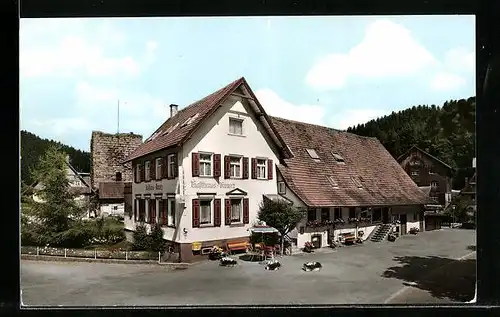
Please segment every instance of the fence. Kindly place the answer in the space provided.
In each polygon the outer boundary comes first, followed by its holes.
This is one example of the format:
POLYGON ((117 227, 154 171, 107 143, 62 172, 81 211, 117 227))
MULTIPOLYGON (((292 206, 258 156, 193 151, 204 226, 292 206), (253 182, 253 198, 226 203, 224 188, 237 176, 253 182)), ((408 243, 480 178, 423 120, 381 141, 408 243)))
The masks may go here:
POLYGON ((101 259, 131 260, 129 261, 138 260, 145 260, 163 262, 175 262, 176 256, 169 254, 162 254, 161 252, 139 251, 106 250, 92 249, 79 249, 63 248, 43 247, 21 246, 21 254, 42 256, 40 255, 70 258, 101 259))

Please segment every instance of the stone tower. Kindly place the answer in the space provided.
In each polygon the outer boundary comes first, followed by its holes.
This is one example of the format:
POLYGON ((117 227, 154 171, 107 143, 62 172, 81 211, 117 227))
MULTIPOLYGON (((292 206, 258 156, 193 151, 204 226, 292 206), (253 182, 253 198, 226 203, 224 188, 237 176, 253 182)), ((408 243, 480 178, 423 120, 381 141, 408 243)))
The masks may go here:
POLYGON ((125 182, 133 182, 131 162, 125 165, 121 164, 124 159, 142 144, 142 135, 132 133, 110 134, 98 131, 93 131, 91 138, 91 186, 95 189, 99 188, 99 183, 104 182, 120 181, 116 176, 121 174, 121 181, 125 182))

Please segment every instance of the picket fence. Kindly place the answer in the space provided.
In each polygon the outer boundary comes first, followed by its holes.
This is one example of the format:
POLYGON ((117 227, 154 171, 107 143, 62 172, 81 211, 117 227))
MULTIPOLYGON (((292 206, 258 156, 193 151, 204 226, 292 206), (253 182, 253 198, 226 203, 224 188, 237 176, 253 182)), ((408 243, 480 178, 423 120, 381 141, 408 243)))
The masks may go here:
POLYGON ((137 260, 146 260, 162 262, 176 262, 174 259, 176 255, 170 254, 162 254, 161 252, 139 251, 110 250, 94 249, 79 249, 65 248, 43 247, 21 246, 21 254, 32 255, 59 256, 57 257, 74 258, 99 259, 114 259, 130 261, 137 260))

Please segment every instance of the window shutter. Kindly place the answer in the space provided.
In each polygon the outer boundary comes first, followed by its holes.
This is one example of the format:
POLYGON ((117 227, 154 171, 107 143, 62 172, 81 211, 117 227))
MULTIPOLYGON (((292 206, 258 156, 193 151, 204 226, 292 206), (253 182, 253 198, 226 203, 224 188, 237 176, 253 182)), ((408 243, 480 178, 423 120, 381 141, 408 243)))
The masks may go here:
POLYGON ((141 167, 140 174, 140 180, 142 183, 145 179, 145 162, 139 167, 141 167))
POLYGON ((199 199, 193 199, 192 202, 192 227, 195 228, 199 227, 200 223, 199 218, 200 210, 200 206, 199 199))
POLYGON ((225 199, 225 225, 230 225, 231 223, 231 206, 230 199, 225 199))
POLYGON ((245 224, 249 224, 249 200, 248 198, 244 198, 243 201, 243 223, 245 224))
POLYGON ((137 183, 137 170, 136 172, 137 165, 136 163, 132 163, 132 170, 134 183, 137 183))
POLYGON ((229 179, 230 177, 230 156, 224 156, 224 177, 225 179, 229 179))
POLYGON ((155 180, 156 178, 156 159, 153 158, 151 161, 150 166, 150 178, 151 180, 155 180))
POLYGON ((213 169, 213 174, 214 178, 217 178, 221 176, 221 155, 219 154, 214 154, 214 157, 213 162, 214 160, 213 169))
POLYGON ((175 153, 173 157, 173 178, 177 178, 178 176, 178 168, 177 157, 177 153, 175 153))
POLYGON ((162 205, 161 209, 162 213, 162 223, 163 225, 167 225, 167 211, 168 205, 166 200, 164 199, 161 200, 162 205))
POLYGON ((151 208, 151 224, 155 224, 156 222, 156 200, 150 200, 151 208))
POLYGON ((165 157, 162 157, 162 166, 161 171, 162 175, 161 178, 164 179, 168 177, 167 173, 168 169, 168 161, 167 156, 163 156, 165 157))
POLYGON ((243 167, 242 168, 242 173, 243 179, 248 179, 249 175, 248 166, 248 157, 243 157, 242 162, 243 167))
POLYGON ((267 163, 268 167, 267 165, 268 169, 267 167, 268 180, 272 180, 273 178, 273 170, 274 164, 273 166, 273 161, 272 159, 268 159, 267 163))
POLYGON ((137 210, 139 206, 138 205, 138 201, 136 198, 134 201, 134 222, 137 222, 137 216, 138 210, 137 210))
POLYGON ((219 227, 221 226, 221 199, 214 199, 214 226, 219 227))
POLYGON ((256 158, 251 158, 251 178, 253 179, 257 179, 257 162, 256 158))
POLYGON ((200 172, 200 168, 199 153, 192 153, 192 177, 198 177, 200 172))

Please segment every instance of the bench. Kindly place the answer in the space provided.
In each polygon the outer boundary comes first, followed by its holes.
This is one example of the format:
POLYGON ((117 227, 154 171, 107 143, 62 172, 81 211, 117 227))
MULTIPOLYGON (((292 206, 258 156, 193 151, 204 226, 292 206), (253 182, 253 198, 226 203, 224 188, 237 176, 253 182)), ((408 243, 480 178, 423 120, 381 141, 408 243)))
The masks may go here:
POLYGON ((343 240, 345 245, 346 244, 353 244, 355 241, 355 237, 354 233, 344 233, 346 234, 342 234, 343 240))
POLYGON ((249 243, 248 242, 243 240, 244 241, 238 241, 228 242, 227 244, 227 248, 229 252, 236 251, 247 251, 249 243))

